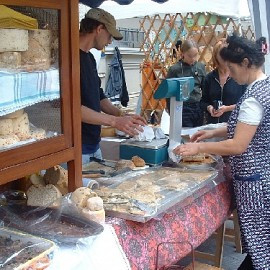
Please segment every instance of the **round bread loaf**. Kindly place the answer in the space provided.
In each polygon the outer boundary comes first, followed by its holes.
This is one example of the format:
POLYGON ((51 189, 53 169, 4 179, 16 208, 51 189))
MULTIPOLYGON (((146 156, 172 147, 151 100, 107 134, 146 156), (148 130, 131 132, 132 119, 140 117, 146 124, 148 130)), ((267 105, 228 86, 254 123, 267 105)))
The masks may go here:
POLYGON ((12 120, 10 119, 0 119, 0 135, 9 135, 13 134, 13 127, 12 120))
POLYGON ((13 135, 2 135, 4 136, 0 136, 0 147, 4 147, 10 145, 11 145, 20 141, 21 140, 17 137, 19 136, 13 135))
POLYGON ((145 166, 145 162, 141 157, 137 156, 133 156, 132 159, 132 161, 136 167, 144 167, 145 166))
POLYGON ((98 223, 104 223, 105 221, 105 211, 104 209, 96 211, 92 211, 86 208, 85 207, 82 211, 82 215, 86 218, 90 220, 94 221, 98 223))
POLYGON ((34 206, 52 206, 54 207, 59 205, 59 201, 58 201, 62 196, 61 192, 60 192, 54 185, 50 184, 45 186, 39 185, 35 186, 35 185, 30 186, 26 193, 27 197, 27 205, 34 206))
POLYGON ((130 160, 126 160, 123 159, 119 160, 116 164, 115 168, 116 170, 120 170, 128 167, 128 168, 132 169, 136 168, 135 167, 134 163, 130 160))
POLYGON ((87 205, 87 201, 89 198, 97 196, 97 194, 90 189, 86 187, 81 187, 77 189, 72 193, 71 198, 72 202, 79 208, 85 208, 87 205))
POLYGON ((13 130, 14 134, 16 134, 20 139, 21 140, 26 140, 30 138, 30 132, 29 121, 27 113, 24 113, 24 114, 17 118, 12 119, 13 126, 13 130))
POLYGON ((87 208, 92 211, 98 211, 103 209, 103 201, 100 197, 96 196, 97 197, 92 197, 87 200, 87 208))

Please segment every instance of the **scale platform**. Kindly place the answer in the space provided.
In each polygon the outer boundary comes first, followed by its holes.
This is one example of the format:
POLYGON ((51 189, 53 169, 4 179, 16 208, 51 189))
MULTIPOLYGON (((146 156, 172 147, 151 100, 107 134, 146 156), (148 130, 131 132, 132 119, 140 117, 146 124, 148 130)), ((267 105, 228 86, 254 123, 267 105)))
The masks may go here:
POLYGON ((156 139, 150 142, 145 142, 135 141, 131 139, 121 142, 120 147, 120 159, 130 159, 134 156, 138 156, 144 159, 145 163, 151 165, 158 165, 163 163, 163 162, 168 160, 168 138, 164 139, 156 139))

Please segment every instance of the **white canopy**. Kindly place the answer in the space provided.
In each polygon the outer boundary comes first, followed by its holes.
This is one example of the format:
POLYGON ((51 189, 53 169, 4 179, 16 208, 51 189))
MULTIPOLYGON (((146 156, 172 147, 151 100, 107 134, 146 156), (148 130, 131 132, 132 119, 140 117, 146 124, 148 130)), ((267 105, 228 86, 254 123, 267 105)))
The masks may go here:
POLYGON ((100 8, 106 10, 116 17, 116 19, 123 19, 157 14, 172 13, 200 12, 208 12, 220 15, 239 18, 244 17, 249 17, 250 15, 247 0, 184 0, 170 0, 166 2, 161 4, 154 2, 150 0, 134 0, 131 4, 127 5, 120 5, 113 1, 104 1, 100 8))

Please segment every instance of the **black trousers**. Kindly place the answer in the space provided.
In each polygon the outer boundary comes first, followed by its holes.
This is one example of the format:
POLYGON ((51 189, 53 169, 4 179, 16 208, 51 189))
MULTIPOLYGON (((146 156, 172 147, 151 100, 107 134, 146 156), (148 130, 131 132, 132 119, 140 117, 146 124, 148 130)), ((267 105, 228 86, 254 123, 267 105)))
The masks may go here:
POLYGON ((183 108, 182 121, 182 126, 185 127, 195 127, 203 125, 203 112, 200 105, 200 102, 194 102, 192 103, 188 102, 184 102, 183 108))

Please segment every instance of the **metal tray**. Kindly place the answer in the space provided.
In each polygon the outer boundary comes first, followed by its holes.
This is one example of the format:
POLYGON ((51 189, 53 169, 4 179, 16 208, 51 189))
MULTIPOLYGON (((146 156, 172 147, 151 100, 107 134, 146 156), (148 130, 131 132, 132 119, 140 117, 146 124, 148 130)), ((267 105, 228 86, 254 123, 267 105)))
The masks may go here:
POLYGON ((158 149, 163 147, 167 144, 168 140, 168 138, 164 139, 155 139, 150 142, 135 141, 131 139, 127 140, 126 141, 121 143, 121 145, 126 145, 138 147, 142 148, 153 149, 158 149))
POLYGON ((62 212, 56 209, 35 207, 24 205, 7 205, 0 207, 0 218, 6 226, 20 230, 28 233, 46 238, 60 243, 69 244, 77 244, 78 239, 96 235, 103 231, 103 226, 95 222, 82 217, 77 214, 69 215, 62 212))
MULTIPOLYGON (((212 188, 217 182, 218 171, 214 170, 206 170, 201 172, 178 168, 170 168, 160 167, 158 168, 151 168, 136 172, 131 172, 122 176, 114 177, 114 183, 111 185, 106 187, 107 194, 111 194, 111 199, 107 200, 106 193, 105 196, 101 188, 100 193, 97 189, 96 191, 99 195, 104 198, 104 205, 107 215, 113 216, 144 223, 164 212, 173 206, 191 195, 194 196, 201 189, 206 192, 212 188), (161 191, 157 191, 157 195, 162 198, 155 203, 146 203, 142 200, 131 197, 119 196, 117 195, 126 193, 126 189, 121 188, 119 192, 119 185, 123 183, 138 183, 138 180, 142 183, 135 186, 134 191, 141 194, 145 192, 147 188, 143 188, 143 181, 151 181, 154 185, 158 185, 161 191), (125 205, 134 209, 134 207, 140 210, 141 213, 136 214, 122 208, 125 205), (184 187, 174 188, 169 187, 178 183, 183 183, 184 187), (193 178, 194 172, 201 180, 193 178), (202 174, 208 175, 207 179, 202 179, 202 174), (116 209, 112 209, 113 205, 115 205, 116 209), (141 185, 143 189, 139 189, 141 185), (150 177, 155 180, 150 180, 150 177), (164 176, 163 170, 166 175, 164 176)), ((132 188, 128 188, 128 194, 132 188)))

